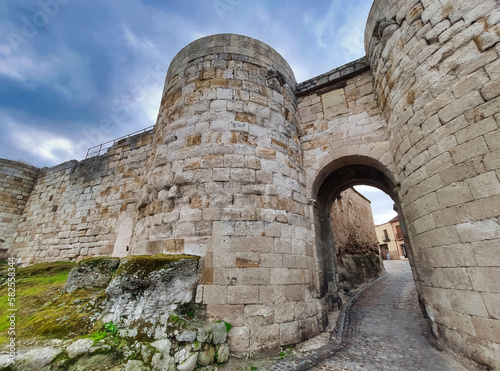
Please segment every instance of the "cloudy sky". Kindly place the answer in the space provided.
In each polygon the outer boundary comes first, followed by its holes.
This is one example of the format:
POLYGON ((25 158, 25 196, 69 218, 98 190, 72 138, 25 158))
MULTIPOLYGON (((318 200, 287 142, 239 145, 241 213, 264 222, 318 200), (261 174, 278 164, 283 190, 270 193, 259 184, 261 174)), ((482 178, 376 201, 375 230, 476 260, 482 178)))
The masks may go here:
POLYGON ((168 65, 177 52, 195 39, 217 33, 233 33, 242 34, 261 40, 276 49, 289 62, 299 82, 328 71, 364 55, 363 42, 364 27, 372 0, 289 1, 265 0, 106 0, 3 0, 0 4, 0 157, 23 161, 39 167, 52 166, 71 159, 83 160, 89 147, 155 124, 162 88, 168 65))

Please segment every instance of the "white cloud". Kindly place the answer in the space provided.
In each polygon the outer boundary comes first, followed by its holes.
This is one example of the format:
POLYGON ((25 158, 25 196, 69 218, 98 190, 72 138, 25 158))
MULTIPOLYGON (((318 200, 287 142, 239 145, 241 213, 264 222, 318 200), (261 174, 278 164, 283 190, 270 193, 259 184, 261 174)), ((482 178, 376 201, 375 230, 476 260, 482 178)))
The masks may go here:
POLYGON ((21 82, 26 82, 28 78, 28 71, 34 71, 37 67, 36 63, 32 59, 25 57, 21 55, 14 55, 10 56, 10 50, 6 50, 9 48, 1 48, 7 52, 3 56, 9 56, 9 58, 2 58, 0 55, 0 74, 8 78, 13 80, 17 80, 21 82))
POLYGON ((393 209, 394 202, 387 194, 380 190, 374 187, 363 185, 358 185, 353 188, 371 201, 371 205, 374 222, 375 225, 379 225, 385 223, 398 215, 393 209))
POLYGON ((10 140, 11 138, 13 145, 23 152, 28 153, 29 157, 38 158, 39 162, 57 164, 80 156, 75 151, 73 142, 69 139, 63 136, 46 131, 18 124, 12 121, 8 122, 10 140))
POLYGON ((332 47, 327 41, 334 35, 336 28, 337 23, 336 20, 336 15, 338 12, 338 1, 334 1, 331 5, 330 8, 323 18, 319 18, 313 17, 309 14, 305 16, 305 21, 308 26, 312 27, 313 33, 315 36, 315 42, 317 47, 321 49, 332 47))
POLYGON ((96 90, 92 83, 91 74, 87 65, 87 59, 83 56, 71 50, 64 45, 62 45, 53 52, 45 55, 43 55, 33 52, 22 54, 4 54, 0 58, 0 74, 16 82, 29 89, 34 89, 41 87, 56 91, 60 96, 76 105, 82 105, 94 98, 96 94, 96 90))
POLYGON ((338 31, 339 43, 346 53, 348 58, 353 59, 359 58, 365 54, 364 45, 364 36, 365 26, 369 11, 371 6, 371 2, 366 1, 364 2, 360 2, 354 3, 349 11, 345 16, 342 27, 338 31))
POLYGON ((135 49, 143 51, 147 51, 156 47, 154 43, 153 43, 147 38, 143 38, 141 39, 134 34, 128 27, 124 25, 123 27, 124 29, 124 38, 130 46, 134 48, 135 49))

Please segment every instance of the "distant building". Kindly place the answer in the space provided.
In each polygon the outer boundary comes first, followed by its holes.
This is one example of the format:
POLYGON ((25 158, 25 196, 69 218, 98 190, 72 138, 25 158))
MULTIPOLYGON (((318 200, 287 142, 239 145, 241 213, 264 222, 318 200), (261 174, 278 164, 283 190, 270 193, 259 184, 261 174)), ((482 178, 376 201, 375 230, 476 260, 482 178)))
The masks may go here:
POLYGON ((377 237, 381 255, 384 260, 391 259, 403 259, 408 258, 403 235, 398 217, 397 216, 386 223, 374 227, 377 237))

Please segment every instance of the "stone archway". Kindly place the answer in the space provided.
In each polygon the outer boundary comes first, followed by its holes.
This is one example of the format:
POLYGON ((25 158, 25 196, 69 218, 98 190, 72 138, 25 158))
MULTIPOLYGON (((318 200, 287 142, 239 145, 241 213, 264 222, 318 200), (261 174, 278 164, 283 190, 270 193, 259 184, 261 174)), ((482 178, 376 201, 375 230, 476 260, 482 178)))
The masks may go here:
POLYGON ((411 246, 409 240, 401 206, 397 194, 398 185, 394 181, 392 176, 382 165, 367 157, 359 156, 353 156, 339 159, 327 165, 327 170, 321 171, 314 184, 313 190, 316 201, 314 209, 314 220, 316 236, 316 250, 318 277, 318 286, 323 297, 331 286, 337 287, 337 282, 335 282, 336 264, 335 250, 333 240, 333 233, 330 220, 330 214, 333 202, 345 190, 355 185, 367 185, 375 187, 383 191, 392 198, 398 210, 403 233, 408 247, 410 262, 412 264, 413 259, 411 246))

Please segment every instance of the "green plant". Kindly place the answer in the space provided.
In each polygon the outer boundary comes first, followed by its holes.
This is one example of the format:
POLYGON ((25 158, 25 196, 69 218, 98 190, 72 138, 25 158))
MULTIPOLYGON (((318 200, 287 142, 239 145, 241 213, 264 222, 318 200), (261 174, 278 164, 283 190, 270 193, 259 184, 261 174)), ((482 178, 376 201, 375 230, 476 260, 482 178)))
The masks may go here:
POLYGON ((101 330, 103 331, 97 331, 93 333, 90 334, 89 338, 95 341, 93 342, 95 343, 105 338, 107 334, 107 331, 105 330, 101 330))
POLYGON ((175 323, 179 322, 180 318, 180 317, 174 314, 171 314, 169 319, 171 319, 169 320, 173 323, 175 323))
POLYGON ((113 336, 115 336, 116 335, 118 331, 118 327, 112 322, 109 322, 104 325, 105 330, 113 336))
POLYGON ((232 325, 230 323, 224 322, 225 324, 227 334, 228 332, 229 334, 230 329, 231 331, 232 325))
POLYGON ((193 319, 195 316, 195 311, 194 309, 190 309, 186 314, 186 318, 187 317, 191 319, 193 319))
POLYGON ((284 359, 286 356, 286 352, 280 352, 280 359, 284 359))

